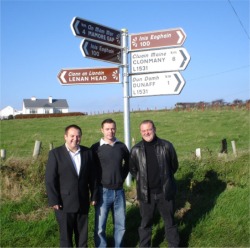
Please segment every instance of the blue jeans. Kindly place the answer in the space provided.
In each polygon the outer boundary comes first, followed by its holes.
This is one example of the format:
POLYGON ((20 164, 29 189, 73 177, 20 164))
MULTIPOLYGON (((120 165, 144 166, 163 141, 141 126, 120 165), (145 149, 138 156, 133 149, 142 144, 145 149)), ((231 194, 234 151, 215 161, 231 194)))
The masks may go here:
POLYGON ((112 190, 105 188, 101 187, 99 188, 100 198, 95 208, 95 236, 94 234, 95 242, 95 247, 107 247, 106 234, 106 226, 109 210, 111 210, 113 219, 114 227, 114 247, 122 247, 122 244, 125 231, 125 221, 126 211, 125 194, 123 189, 112 190))

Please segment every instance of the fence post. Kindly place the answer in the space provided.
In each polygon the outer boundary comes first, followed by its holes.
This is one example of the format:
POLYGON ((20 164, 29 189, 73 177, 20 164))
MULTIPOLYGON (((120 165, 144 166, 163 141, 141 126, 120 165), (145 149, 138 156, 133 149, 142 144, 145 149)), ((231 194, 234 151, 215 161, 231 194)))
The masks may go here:
POLYGON ((41 144, 41 142, 36 140, 35 143, 33 154, 33 157, 36 158, 37 158, 40 152, 41 144))
POLYGON ((54 148, 53 143, 52 141, 49 145, 49 150, 52 150, 54 148))
POLYGON ((1 160, 5 160, 6 156, 6 150, 5 149, 1 149, 1 160))
POLYGON ((235 141, 231 141, 233 152, 234 155, 237 156, 236 145, 235 141))
POLYGON ((227 153, 227 141, 228 140, 224 139, 222 141, 222 148, 220 153, 227 153))
POLYGON ((195 154, 198 159, 201 159, 201 148, 197 148, 195 154))

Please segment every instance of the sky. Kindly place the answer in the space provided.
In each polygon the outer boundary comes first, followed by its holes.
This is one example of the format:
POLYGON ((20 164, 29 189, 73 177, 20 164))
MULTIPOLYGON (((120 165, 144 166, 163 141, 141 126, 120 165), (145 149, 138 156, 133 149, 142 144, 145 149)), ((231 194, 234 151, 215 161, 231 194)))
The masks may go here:
MULTIPOLYGON (((85 0, 45 0, 41 1, 17 0, 1 0, 1 69, 0 74, 1 92, 0 109, 10 106, 17 110, 22 110, 23 99, 34 97, 44 100, 50 96, 55 99, 66 99, 69 105, 69 112, 84 112, 91 113, 124 111, 124 91, 122 82, 114 84, 99 84, 62 86, 57 78, 58 74, 62 69, 112 67, 118 67, 119 65, 95 59, 84 57, 80 49, 82 38, 74 36, 70 26, 73 18, 77 17, 118 30, 127 29, 128 35, 169 29, 182 28, 187 36, 183 46, 191 57, 186 69, 180 72, 186 83, 179 95, 163 95, 136 97, 129 98, 130 111, 136 110, 173 108, 177 102, 197 102, 202 101, 209 102, 220 99, 229 102, 239 99, 245 101, 250 99, 250 73, 249 46, 250 42, 249 19, 249 0, 196 0, 192 1, 166 0, 124 0, 105 1, 85 0)), ((131 97, 131 81, 129 81, 130 93, 131 97)), ((131 66, 129 61, 129 71, 131 66)))

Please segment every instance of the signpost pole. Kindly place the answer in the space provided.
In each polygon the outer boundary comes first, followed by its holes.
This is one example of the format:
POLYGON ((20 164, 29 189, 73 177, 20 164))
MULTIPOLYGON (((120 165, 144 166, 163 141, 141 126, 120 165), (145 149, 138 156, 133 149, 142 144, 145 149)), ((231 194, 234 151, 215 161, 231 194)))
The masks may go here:
MULTIPOLYGON (((128 42, 128 33, 127 29, 122 29, 122 48, 123 46, 122 60, 123 64, 122 69, 123 74, 122 76, 123 80, 124 104, 124 137, 125 143, 130 151, 131 148, 130 131, 130 107, 129 90, 129 86, 128 67, 128 56, 127 52, 128 42)), ((126 182, 127 186, 131 186, 131 174, 129 173, 126 179, 126 182)))

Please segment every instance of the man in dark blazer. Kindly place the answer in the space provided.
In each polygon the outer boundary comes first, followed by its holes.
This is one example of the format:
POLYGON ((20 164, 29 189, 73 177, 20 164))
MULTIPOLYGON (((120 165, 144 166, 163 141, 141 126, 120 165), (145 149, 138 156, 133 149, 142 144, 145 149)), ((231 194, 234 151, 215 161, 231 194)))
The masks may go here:
POLYGON ((49 205, 54 209, 56 218, 59 225, 60 237, 60 247, 73 247, 73 232, 76 247, 87 247, 88 233, 88 214, 90 204, 95 206, 97 199, 97 189, 96 185, 94 163, 93 164, 92 152, 89 148, 80 145, 82 133, 81 128, 76 125, 70 125, 65 128, 65 135, 64 133, 65 144, 50 151, 47 163, 45 175, 46 188, 48 197, 49 205))

